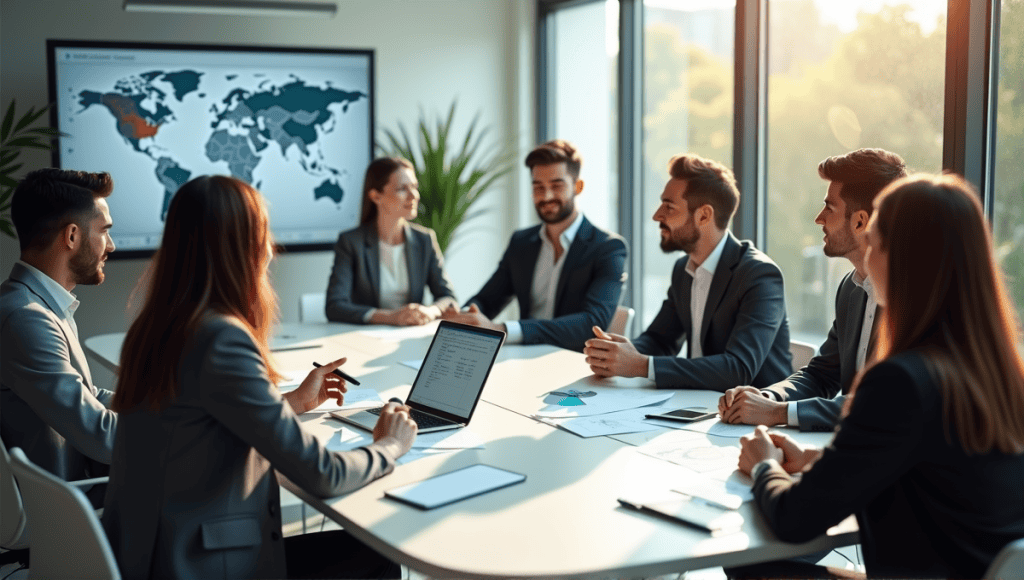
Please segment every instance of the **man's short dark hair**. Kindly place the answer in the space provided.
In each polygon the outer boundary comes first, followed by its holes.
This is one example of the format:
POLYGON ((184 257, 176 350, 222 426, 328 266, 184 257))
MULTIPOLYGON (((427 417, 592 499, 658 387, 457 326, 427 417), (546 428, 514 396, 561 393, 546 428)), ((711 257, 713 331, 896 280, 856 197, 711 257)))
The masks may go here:
POLYGON ((888 184, 907 175, 906 164, 899 155, 883 149, 873 148, 862 148, 843 155, 830 157, 822 161, 817 168, 821 178, 841 184, 839 194, 846 204, 846 217, 851 216, 854 212, 864 210, 870 215, 873 210, 873 200, 888 184))
POLYGON ((725 230, 738 205, 740 196, 732 170, 719 163, 693 154, 682 154, 672 158, 669 163, 669 173, 672 178, 687 181, 685 196, 689 213, 704 205, 709 205, 714 209, 716 227, 725 230))
POLYGON ((17 231, 21 251, 33 248, 42 248, 48 245, 60 230, 73 222, 85 228, 86 221, 94 216, 96 211, 95 198, 109 196, 113 189, 113 181, 109 174, 46 168, 30 172, 17 186, 12 196, 11 207, 11 218, 17 231))
POLYGON ((525 160, 525 165, 532 170, 533 167, 551 165, 559 163, 565 163, 568 171, 574 181, 578 180, 582 164, 582 157, 574 146, 565 140, 556 139, 544 143, 538 146, 528 154, 525 160))

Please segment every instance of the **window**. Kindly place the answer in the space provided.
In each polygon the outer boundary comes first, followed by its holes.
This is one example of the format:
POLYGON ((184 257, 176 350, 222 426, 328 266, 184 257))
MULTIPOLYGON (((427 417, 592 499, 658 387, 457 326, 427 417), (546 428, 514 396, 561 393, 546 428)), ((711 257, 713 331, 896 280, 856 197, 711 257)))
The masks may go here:
POLYGON ((547 23, 552 41, 547 82, 553 98, 548 100, 551 121, 542 140, 560 138, 573 143, 584 157, 581 175, 586 187, 576 203, 589 220, 599 227, 612 231, 618 231, 618 210, 616 155, 617 99, 616 67, 618 51, 618 1, 608 0, 581 4, 559 9, 548 16, 547 23))
POLYGON ((642 310, 638 316, 641 328, 646 328, 658 312, 670 285, 673 264, 681 256, 677 251, 667 255, 661 251, 658 224, 651 219, 658 206, 661 193, 668 178, 668 162, 676 153, 694 153, 730 166, 732 157, 735 2, 731 0, 703 2, 683 2, 668 0, 644 0, 644 51, 643 186, 640 239, 631 240, 632 258, 642 260, 642 280, 638 290, 643 293, 642 310))
POLYGON ((1006 276, 1010 292, 1017 309, 1018 321, 1024 320, 1024 164, 1021 160, 1024 155, 1024 0, 1002 0, 998 80, 995 161, 995 174, 993 184, 993 232, 997 258, 1006 276))
POLYGON ((885 1, 870 0, 835 2, 831 0, 774 0, 769 4, 768 33, 767 248, 762 248, 779 264, 785 277, 787 309, 793 338, 820 344, 834 319, 834 297, 840 279, 853 268, 844 258, 825 258, 822 249, 822 229, 813 221, 822 206, 827 184, 816 173, 820 160, 863 147, 879 147, 901 154, 911 170, 938 172, 942 166, 945 53, 945 0, 885 1))

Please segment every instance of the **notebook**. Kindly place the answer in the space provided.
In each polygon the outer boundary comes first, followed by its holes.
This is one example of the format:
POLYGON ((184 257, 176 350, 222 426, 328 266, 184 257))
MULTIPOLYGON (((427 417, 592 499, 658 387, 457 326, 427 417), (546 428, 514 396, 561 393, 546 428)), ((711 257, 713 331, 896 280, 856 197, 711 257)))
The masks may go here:
MULTIPOLYGON (((474 412, 505 336, 503 332, 446 321, 441 321, 424 358, 406 402, 412 409, 411 417, 417 422, 420 434, 462 427, 468 424, 474 412)), ((332 412, 333 417, 372 432, 383 406, 354 413, 332 412)))

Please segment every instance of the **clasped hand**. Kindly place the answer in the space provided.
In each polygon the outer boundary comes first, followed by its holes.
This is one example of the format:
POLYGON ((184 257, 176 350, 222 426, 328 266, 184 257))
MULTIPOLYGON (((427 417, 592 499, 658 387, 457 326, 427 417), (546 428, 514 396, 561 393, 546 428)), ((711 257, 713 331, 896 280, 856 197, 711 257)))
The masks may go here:
POLYGON ((464 311, 459 311, 455 306, 450 306, 442 312, 441 317, 444 320, 455 322, 463 324, 501 331, 505 330, 504 325, 494 323, 479 310, 478 306, 474 303, 469 305, 464 311))
POLYGON ((426 306, 416 303, 409 303, 400 308, 387 312, 386 316, 388 324, 399 326, 409 326, 424 325, 438 318, 441 314, 440 308, 436 306, 426 306))
POLYGON ((802 446, 785 433, 769 432, 766 426, 760 425, 753 432, 740 438, 741 451, 738 464, 739 470, 748 476, 756 463, 773 458, 780 463, 784 470, 791 474, 807 471, 821 455, 821 449, 802 446))
POLYGON ((727 390, 720 398, 718 404, 718 410, 723 422, 735 424, 767 425, 769 426, 787 423, 787 403, 779 402, 769 398, 766 394, 753 386, 740 386, 727 390))
POLYGON ((600 377, 620 376, 625 377, 647 377, 648 372, 648 361, 647 356, 639 353, 633 344, 624 336, 606 332, 594 325, 593 330, 596 338, 587 341, 583 352, 586 356, 586 362, 594 374, 600 377))

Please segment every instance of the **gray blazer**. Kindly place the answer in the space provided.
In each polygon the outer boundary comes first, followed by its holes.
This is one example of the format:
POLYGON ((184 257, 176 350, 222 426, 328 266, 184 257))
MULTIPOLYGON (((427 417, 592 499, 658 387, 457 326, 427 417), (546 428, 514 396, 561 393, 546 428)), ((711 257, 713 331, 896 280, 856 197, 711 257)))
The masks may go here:
POLYGON ((839 421, 839 415, 852 382, 857 373, 856 360, 865 309, 868 298, 866 292, 853 282, 853 271, 841 281, 837 292, 835 305, 836 317, 825 341, 820 348, 819 353, 803 368, 797 371, 785 380, 765 388, 774 394, 779 401, 800 401, 797 412, 801 431, 832 431, 839 421))
MULTIPOLYGON (((361 324, 367 312, 374 308, 379 308, 380 272, 379 240, 375 223, 369 223, 341 233, 334 247, 335 258, 326 293, 326 316, 331 321, 361 324)), ((411 223, 405 227, 406 248, 405 252, 408 269, 410 303, 423 303, 425 285, 429 287, 435 301, 443 310, 449 303, 455 306, 454 289, 444 270, 444 261, 433 230, 411 223)))
POLYGON ((252 337, 237 319, 208 314, 182 352, 176 398, 161 411, 153 411, 145 404, 130 412, 122 412, 102 522, 124 578, 283 578, 286 574, 285 550, 282 541, 279 489, 274 469, 310 493, 324 498, 351 491, 393 470, 395 457, 377 445, 342 453, 327 451, 303 426, 272 384, 252 337))
POLYGON ((86 358, 78 339, 54 298, 34 273, 16 262, 8 279, 0 285, 0 424, 0 436, 8 448, 21 447, 33 462, 65 480, 81 479, 103 475, 111 459, 118 419, 117 414, 106 408, 114 392, 97 388, 93 385, 86 358))
POLYGON ((661 309, 646 331, 633 342, 639 352, 654 356, 655 380, 658 388, 708 389, 722 392, 738 385, 768 386, 787 377, 792 370, 782 273, 777 265, 748 241, 740 242, 728 231, 728 237, 712 280, 701 327, 695 338, 690 309, 692 278, 685 270, 689 257, 683 257, 676 262, 669 291, 661 309), (684 341, 700 340, 704 357, 695 359, 677 357, 684 341))

